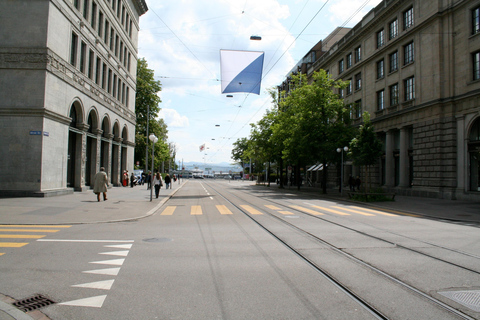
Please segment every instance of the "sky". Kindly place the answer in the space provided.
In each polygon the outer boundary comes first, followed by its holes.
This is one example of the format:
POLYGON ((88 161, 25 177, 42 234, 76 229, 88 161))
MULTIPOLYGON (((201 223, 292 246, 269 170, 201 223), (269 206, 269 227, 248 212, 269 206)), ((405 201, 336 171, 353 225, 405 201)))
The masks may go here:
POLYGON ((267 90, 281 84, 290 71, 308 52, 314 45, 328 36, 338 26, 353 27, 382 0, 150 0, 146 0, 149 10, 140 19, 139 43, 138 56, 146 59, 149 68, 154 70, 155 80, 161 81, 162 91, 158 93, 161 99, 159 118, 163 118, 168 128, 168 142, 175 146, 177 162, 198 162, 200 166, 223 162, 232 163, 231 154, 233 143, 244 137, 249 137, 251 124, 260 120, 271 106, 271 99, 267 90), (234 93, 232 99, 221 93, 220 54, 221 49, 230 50, 261 51, 265 52, 260 94, 234 93), (261 41, 249 40, 252 35, 261 36, 261 41), (201 153, 199 147, 205 143, 205 150, 201 153))

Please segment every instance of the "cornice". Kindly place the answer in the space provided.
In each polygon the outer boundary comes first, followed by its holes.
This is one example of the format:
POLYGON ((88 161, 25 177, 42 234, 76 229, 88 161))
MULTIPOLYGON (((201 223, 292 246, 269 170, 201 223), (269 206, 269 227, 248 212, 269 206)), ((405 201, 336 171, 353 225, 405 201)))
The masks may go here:
POLYGON ((146 13, 148 10, 147 4, 146 4, 145 0, 133 0, 133 2, 140 16, 146 13))

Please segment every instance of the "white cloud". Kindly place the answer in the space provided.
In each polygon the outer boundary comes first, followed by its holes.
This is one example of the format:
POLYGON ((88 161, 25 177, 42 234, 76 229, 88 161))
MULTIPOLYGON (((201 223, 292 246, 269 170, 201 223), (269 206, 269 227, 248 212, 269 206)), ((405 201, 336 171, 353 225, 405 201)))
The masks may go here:
POLYGON ((181 128, 188 127, 189 125, 189 121, 187 116, 182 116, 175 110, 174 109, 162 108, 159 113, 158 115, 159 117, 164 119, 165 122, 169 128, 181 128))

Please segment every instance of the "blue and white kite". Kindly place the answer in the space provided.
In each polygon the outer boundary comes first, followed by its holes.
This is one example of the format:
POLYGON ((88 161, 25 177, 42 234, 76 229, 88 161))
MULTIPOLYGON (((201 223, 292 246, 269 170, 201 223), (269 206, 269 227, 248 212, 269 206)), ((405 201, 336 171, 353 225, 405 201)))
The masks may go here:
POLYGON ((260 94, 264 57, 264 52, 252 51, 220 50, 221 66, 221 88, 222 94, 227 93, 233 93, 242 92, 260 94))

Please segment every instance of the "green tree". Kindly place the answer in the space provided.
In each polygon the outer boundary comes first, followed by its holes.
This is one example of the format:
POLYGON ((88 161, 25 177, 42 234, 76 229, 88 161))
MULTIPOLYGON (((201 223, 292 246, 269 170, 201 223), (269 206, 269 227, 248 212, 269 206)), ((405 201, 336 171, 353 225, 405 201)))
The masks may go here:
POLYGON ((275 134, 283 140, 283 159, 295 162, 298 168, 305 164, 320 161, 324 167, 322 181, 323 193, 326 193, 327 181, 327 163, 337 161, 337 155, 336 150, 340 141, 345 140, 350 131, 348 112, 344 105, 343 101, 332 89, 345 88, 348 83, 340 80, 334 80, 323 70, 314 73, 309 81, 305 75, 292 75, 290 86, 292 88, 280 102, 279 120, 275 127, 275 134))
POLYGON ((355 165, 364 166, 365 170, 365 180, 366 192, 369 192, 369 168, 371 165, 375 165, 382 153, 382 143, 378 137, 370 120, 370 116, 368 112, 363 112, 363 125, 360 126, 358 134, 350 143, 350 148, 349 153, 355 165))
MULTIPOLYGON (((158 94, 161 90, 161 82, 154 79, 154 71, 148 68, 147 62, 143 57, 137 61, 137 80, 135 110, 136 115, 135 162, 140 160, 141 167, 146 168, 146 150, 147 142, 150 147, 151 142, 146 140, 151 133, 155 134, 159 139, 155 147, 155 168, 159 168, 158 163, 169 157, 168 146, 165 147, 168 131, 163 119, 157 119, 158 113, 161 109, 159 105, 162 101, 158 94), (147 132, 147 120, 148 122, 148 135, 147 132)), ((151 156, 150 150, 147 159, 151 156)))

